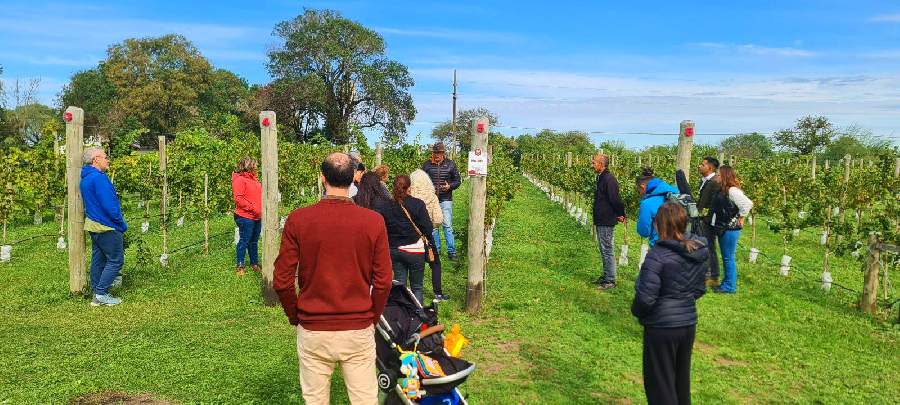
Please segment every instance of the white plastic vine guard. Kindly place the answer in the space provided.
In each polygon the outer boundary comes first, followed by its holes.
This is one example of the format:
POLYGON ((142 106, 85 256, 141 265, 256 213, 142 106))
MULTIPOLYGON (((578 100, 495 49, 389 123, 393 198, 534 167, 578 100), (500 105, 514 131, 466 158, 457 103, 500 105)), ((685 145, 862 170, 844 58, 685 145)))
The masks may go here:
POLYGON ((783 255, 781 260, 780 271, 780 275, 785 276, 785 277, 789 275, 791 256, 785 255, 783 255))
POLYGON ((9 262, 11 258, 11 254, 12 246, 10 245, 2 245, 4 246, 0 246, 0 262, 9 262))
POLYGON ((34 226, 35 225, 41 225, 43 222, 43 218, 39 213, 35 213, 33 217, 34 226))
POLYGON ((760 252, 759 249, 755 248, 751 248, 750 250, 749 257, 749 262, 752 263, 756 263, 760 252))
POLYGON ((827 243, 828 237, 828 233, 823 231, 820 236, 820 244, 822 245, 826 245, 827 243))
POLYGON ((238 244, 240 237, 239 227, 235 227, 234 235, 234 239, 233 243, 235 246, 238 244))
POLYGON ((748 220, 748 224, 752 226, 753 225, 754 217, 755 216, 750 216, 746 219, 748 220))
POLYGON ((805 211, 799 211, 798 214, 798 218, 803 219, 805 219, 807 216, 807 212, 805 211))
POLYGON ((286 221, 287 217, 285 216, 283 216, 280 218, 279 229, 284 229, 284 228, 286 221))
POLYGON ((620 254, 618 260, 618 265, 621 266, 627 266, 629 261, 628 260, 628 254, 629 246, 627 245, 622 245, 620 248, 620 254))
POLYGON ((792 233, 794 237, 798 237, 800 233, 800 229, 795 229, 797 228, 793 229, 792 233))
POLYGON ((141 224, 141 233, 147 233, 150 225, 149 222, 146 221, 141 224))
POLYGON ((822 287, 826 292, 831 290, 832 282, 833 281, 831 273, 827 271, 824 271, 822 275, 822 287))
POLYGON ((183 227, 185 218, 186 217, 182 216, 177 219, 176 224, 177 227, 183 227))
POLYGON ((145 204, 145 202, 143 201, 139 201, 137 207, 138 208, 144 208, 145 204))
POLYGON ((67 247, 66 239, 62 236, 61 235, 58 239, 56 246, 58 250, 65 250, 67 247))
POLYGON ((489 259, 491 254, 493 243, 493 233, 496 223, 496 219, 493 219, 491 225, 487 231, 485 235, 485 259, 489 259))
POLYGON ((649 252, 649 245, 645 242, 641 244, 640 251, 640 259, 638 265, 638 266, 639 271, 644 262, 648 252, 649 252))
POLYGON ((841 209, 838 207, 834 207, 833 210, 833 216, 835 216, 835 217, 840 215, 841 209))
POLYGON ((305 197, 305 187, 302 187, 301 190, 301 196, 304 197, 305 197))
POLYGON ((855 251, 851 252, 851 256, 854 258, 858 258, 860 255, 860 254, 859 250, 853 250, 855 251))
POLYGON ((168 263, 168 254, 163 253, 162 255, 161 253, 159 260, 161 264, 163 267, 167 267, 168 263))

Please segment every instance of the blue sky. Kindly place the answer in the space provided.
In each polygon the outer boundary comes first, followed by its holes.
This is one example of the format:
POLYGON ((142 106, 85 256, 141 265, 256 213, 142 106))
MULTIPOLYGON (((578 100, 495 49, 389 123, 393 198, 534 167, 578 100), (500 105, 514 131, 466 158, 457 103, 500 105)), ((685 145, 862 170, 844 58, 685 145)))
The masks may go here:
MULTIPOLYGON (((412 91, 419 114, 410 129, 410 140, 421 134, 426 142, 433 123, 450 118, 452 69, 459 70, 459 108, 486 107, 500 115, 501 131, 514 136, 530 128, 594 131, 593 140, 617 139, 631 146, 675 142, 675 137, 626 134, 638 132, 675 133, 681 120, 694 119, 698 134, 769 132, 791 126, 799 116, 824 113, 839 127, 857 125, 883 136, 900 137, 900 1, 872 1, 634 2, 551 2, 511 1, 484 2, 284 1, 184 1, 56 2, 4 0, 0 4, 0 60, 7 89, 11 80, 41 78, 40 99, 51 104, 72 73, 97 65, 109 45, 130 37, 154 36, 174 32, 187 36, 215 66, 229 69, 253 83, 267 83, 266 50, 278 44, 270 34, 275 24, 301 13, 304 7, 334 9, 384 35, 390 56, 408 66, 417 83, 412 91)), ((722 137, 699 135, 698 142, 718 142, 722 137)))

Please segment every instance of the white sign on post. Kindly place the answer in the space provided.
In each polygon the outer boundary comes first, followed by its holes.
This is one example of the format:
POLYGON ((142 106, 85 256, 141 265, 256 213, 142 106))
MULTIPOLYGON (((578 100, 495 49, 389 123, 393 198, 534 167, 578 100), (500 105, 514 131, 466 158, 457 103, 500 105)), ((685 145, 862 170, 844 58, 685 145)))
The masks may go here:
POLYGON ((487 176, 487 165, 488 167, 487 154, 480 148, 476 148, 469 152, 468 171, 469 176, 487 176))

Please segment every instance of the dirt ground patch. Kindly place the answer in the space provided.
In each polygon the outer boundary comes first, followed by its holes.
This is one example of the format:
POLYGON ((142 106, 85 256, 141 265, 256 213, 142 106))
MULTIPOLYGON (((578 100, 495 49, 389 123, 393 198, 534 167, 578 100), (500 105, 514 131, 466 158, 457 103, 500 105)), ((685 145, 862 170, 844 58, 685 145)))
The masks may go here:
POLYGON ((731 367, 742 367, 747 365, 747 363, 742 361, 727 358, 723 357, 718 357, 714 359, 714 363, 718 366, 731 367))
POLYGON ((167 400, 155 399, 153 395, 148 393, 136 394, 131 394, 119 392, 105 392, 101 393, 87 394, 73 399, 68 403, 71 405, 159 405, 175 405, 179 403, 167 400))

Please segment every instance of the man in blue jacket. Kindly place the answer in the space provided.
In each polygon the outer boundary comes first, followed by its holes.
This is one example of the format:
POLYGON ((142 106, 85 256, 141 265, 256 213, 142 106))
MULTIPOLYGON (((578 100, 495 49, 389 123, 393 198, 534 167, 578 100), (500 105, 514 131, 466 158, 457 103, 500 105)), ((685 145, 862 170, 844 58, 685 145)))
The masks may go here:
POLYGON ((109 167, 109 160, 105 152, 98 148, 89 148, 83 154, 83 164, 80 186, 85 212, 85 229, 90 235, 92 242, 92 256, 90 270, 91 285, 94 295, 91 306, 109 306, 121 304, 121 299, 111 296, 108 291, 124 264, 124 255, 123 234, 127 229, 127 225, 123 217, 116 191, 109 178, 105 173, 109 167))
POLYGON ((652 170, 645 170, 643 175, 637 179, 636 185, 642 197, 640 202, 636 229, 639 235, 643 237, 649 238, 649 246, 653 248, 658 238, 658 232, 654 225, 654 220, 659 209, 666 201, 666 198, 669 193, 679 193, 678 189, 658 178, 653 176, 652 170))

